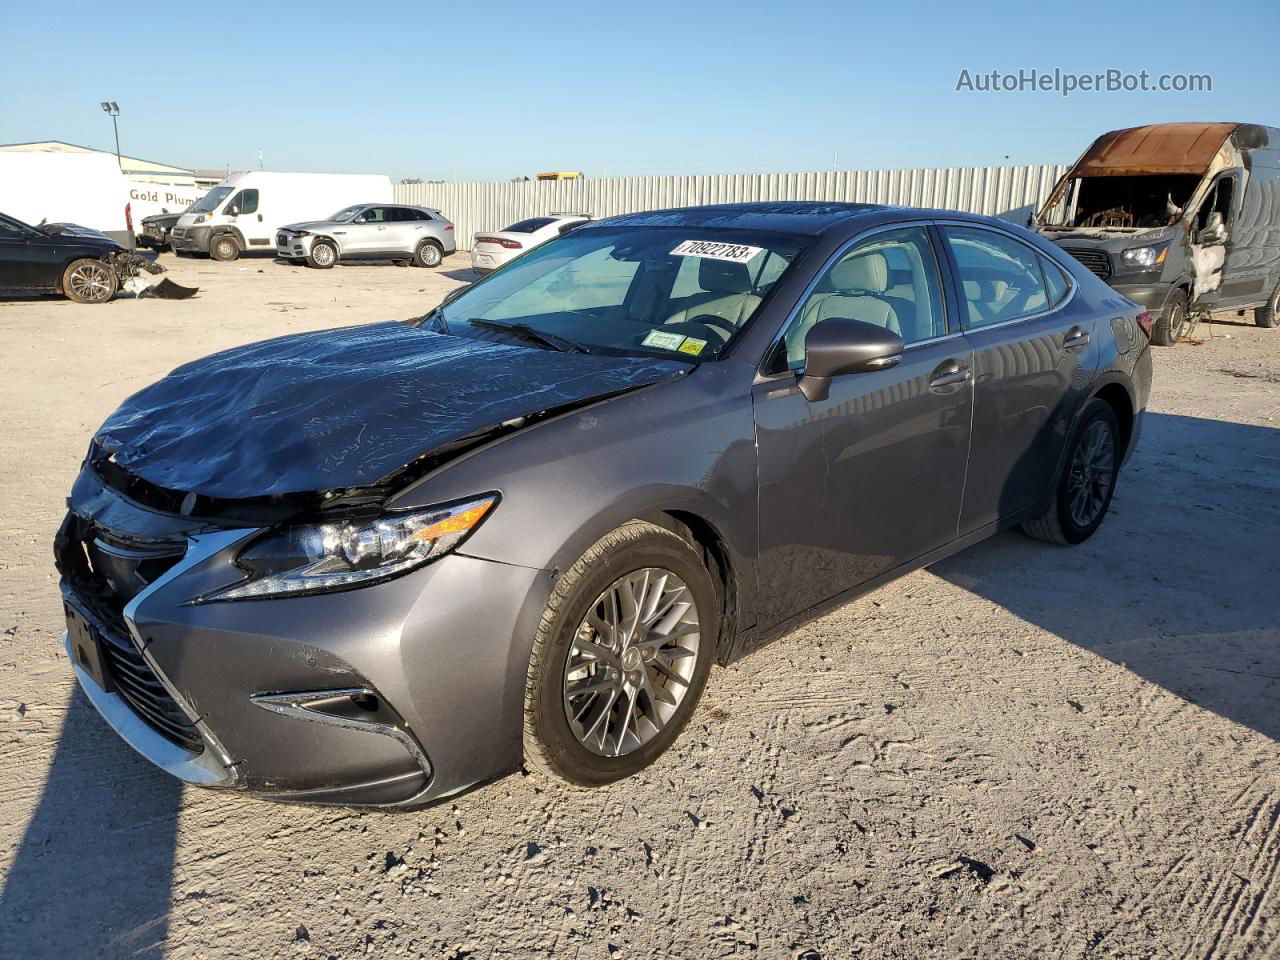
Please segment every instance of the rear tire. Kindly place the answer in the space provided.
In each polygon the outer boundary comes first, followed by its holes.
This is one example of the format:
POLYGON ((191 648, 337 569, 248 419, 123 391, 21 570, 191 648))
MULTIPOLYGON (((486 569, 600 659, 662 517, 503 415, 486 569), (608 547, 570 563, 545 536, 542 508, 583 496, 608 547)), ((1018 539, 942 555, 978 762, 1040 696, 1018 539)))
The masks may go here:
POLYGON ((1280 325, 1280 287, 1279 285, 1266 305, 1255 309, 1254 316, 1256 325, 1263 328, 1274 328, 1280 325))
POLYGON ((439 266, 443 258, 443 251, 439 244, 431 240, 424 240, 418 245, 413 258, 413 264, 419 267, 434 268, 439 266))
POLYGON ((1169 297, 1153 326, 1151 342, 1158 346, 1174 346, 1186 331, 1188 322, 1187 303, 1185 294, 1179 291, 1169 297))
POLYGON ((1122 455, 1118 425, 1113 408, 1103 400, 1095 398, 1089 402, 1073 435, 1051 505, 1045 513, 1022 523, 1022 530, 1033 538, 1062 545, 1076 545, 1093 536, 1107 514, 1114 492, 1122 455))
POLYGON ((307 258, 308 265, 318 269, 331 269, 338 260, 338 252, 336 247, 332 242, 320 240, 313 243, 307 258))
POLYGON ((117 291, 119 282, 115 271, 107 264, 100 260, 89 258, 72 261, 64 271, 62 279, 62 289, 67 298, 78 303, 103 303, 109 301, 117 291))
POLYGON ((535 636, 526 683, 524 718, 524 753, 527 768, 584 787, 600 786, 633 775, 656 760, 668 748, 692 716, 705 684, 719 631, 720 610, 717 589, 700 553, 676 532, 634 519, 601 538, 557 581, 535 636), (637 601, 630 616, 610 598, 629 597, 637 601))
POLYGON ((232 234, 221 234, 213 238, 210 244, 210 256, 214 261, 229 262, 237 260, 240 255, 240 245, 232 234))

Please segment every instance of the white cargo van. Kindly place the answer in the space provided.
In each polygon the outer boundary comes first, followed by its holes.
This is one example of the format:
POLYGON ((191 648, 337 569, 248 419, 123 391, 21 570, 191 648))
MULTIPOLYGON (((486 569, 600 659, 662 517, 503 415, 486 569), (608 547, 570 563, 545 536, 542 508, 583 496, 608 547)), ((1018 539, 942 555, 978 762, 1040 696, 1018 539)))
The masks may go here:
POLYGON ((392 186, 388 176, 250 171, 232 174, 212 189, 178 220, 172 231, 170 241, 175 252, 207 252, 214 260, 233 261, 243 252, 257 249, 274 252, 276 229, 291 223, 323 219, 348 206, 363 203, 392 201, 392 186))
POLYGON ((30 152, 0 152, 0 212, 32 225, 44 223, 71 223, 102 232, 126 248, 133 248, 134 240, 127 183, 115 156, 95 153, 76 154, 34 151, 30 152))

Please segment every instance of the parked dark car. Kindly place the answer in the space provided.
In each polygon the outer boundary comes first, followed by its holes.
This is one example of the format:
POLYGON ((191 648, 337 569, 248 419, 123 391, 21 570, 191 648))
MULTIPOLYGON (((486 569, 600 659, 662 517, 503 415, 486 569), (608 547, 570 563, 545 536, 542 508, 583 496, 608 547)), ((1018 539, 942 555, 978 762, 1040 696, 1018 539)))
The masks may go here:
POLYGON ((957 213, 834 203, 769 203, 639 213, 579 227, 475 283, 421 319, 291 336, 230 350, 186 365, 126 400, 95 434, 55 545, 75 674, 90 700, 132 746, 183 780, 297 801, 401 805, 437 799, 519 768, 522 764, 589 786, 632 775, 664 752, 690 717, 713 663, 727 664, 821 612, 1015 524, 1052 543, 1077 544, 1097 531, 1138 433, 1150 386, 1149 316, 1043 238, 999 221, 957 213))
POLYGON ((108 301, 117 291, 120 281, 117 262, 121 256, 132 256, 122 245, 100 233, 71 225, 47 224, 38 228, 0 213, 0 294, 17 295, 60 293, 80 303, 99 303, 108 301))
POLYGON ((1216 312, 1252 310, 1257 326, 1280 327, 1280 129, 1241 123, 1169 123, 1112 131, 1098 138, 1060 181, 1032 225, 1125 295, 1156 314, 1152 341, 1158 345, 1174 345, 1195 318, 1216 312))
POLYGON ((144 217, 141 222, 142 231, 137 238, 138 245, 158 251, 171 249, 170 238, 172 230, 177 221, 186 210, 177 212, 165 212, 144 217))

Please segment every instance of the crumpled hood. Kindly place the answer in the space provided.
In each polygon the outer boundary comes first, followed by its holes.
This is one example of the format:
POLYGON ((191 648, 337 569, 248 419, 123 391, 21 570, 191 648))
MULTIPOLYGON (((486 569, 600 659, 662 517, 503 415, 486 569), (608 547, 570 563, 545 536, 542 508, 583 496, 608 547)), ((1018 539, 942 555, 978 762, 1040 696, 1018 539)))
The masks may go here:
POLYGON ((95 442, 121 467, 159 487, 230 499, 376 485, 420 456, 449 443, 513 419, 677 377, 689 367, 681 363, 640 357, 612 357, 565 353, 432 332, 395 322, 284 337, 240 347, 187 364, 127 399, 100 428, 95 442))
POLYGON ((290 224, 281 227, 279 231, 292 231, 326 229, 332 227, 344 227, 349 225, 349 221, 344 222, 326 221, 309 221, 290 224))

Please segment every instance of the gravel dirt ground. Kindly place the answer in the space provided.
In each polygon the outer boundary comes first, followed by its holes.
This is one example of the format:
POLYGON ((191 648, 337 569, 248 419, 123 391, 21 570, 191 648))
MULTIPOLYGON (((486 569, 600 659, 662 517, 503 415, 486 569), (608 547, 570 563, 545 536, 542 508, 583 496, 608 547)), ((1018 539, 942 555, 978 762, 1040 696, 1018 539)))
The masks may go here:
POLYGON ((727 670, 715 670, 697 716, 672 751, 644 775, 596 792, 575 792, 517 774, 433 808, 397 814, 285 806, 180 787, 121 743, 78 694, 59 641, 63 626, 50 545, 90 434, 122 398, 181 363, 229 345, 303 330, 418 315, 469 274, 463 255, 432 271, 368 264, 319 272, 252 259, 222 264, 163 257, 175 280, 203 288, 192 302, 120 301, 87 307, 52 299, 0 303, 0 397, 7 420, 0 444, 0 956, 17 958, 496 957, 666 958, 1029 957, 1280 957, 1280 334, 1238 322, 1200 327, 1205 343, 1155 351, 1156 387, 1143 438, 1100 534, 1078 549, 1055 548, 1010 532, 835 611, 727 670))

